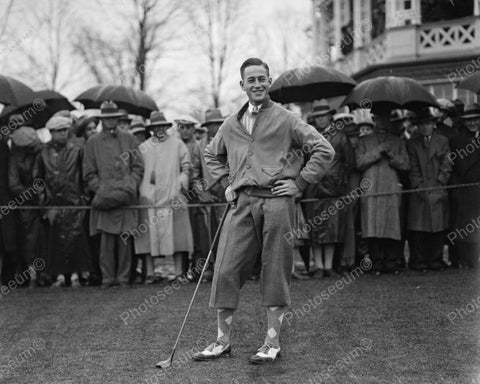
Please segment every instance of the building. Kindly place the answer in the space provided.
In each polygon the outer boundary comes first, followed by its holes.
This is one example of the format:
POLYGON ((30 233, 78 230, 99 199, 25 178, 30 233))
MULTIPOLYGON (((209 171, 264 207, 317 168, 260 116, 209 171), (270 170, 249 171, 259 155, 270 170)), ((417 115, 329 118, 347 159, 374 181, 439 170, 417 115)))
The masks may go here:
POLYGON ((466 104, 476 100, 476 95, 468 91, 455 88, 455 84, 463 78, 480 69, 480 0, 312 0, 313 50, 315 64, 332 65, 345 73, 349 74, 358 81, 376 77, 390 75, 411 77, 421 82, 438 98, 445 97, 450 99, 461 98, 466 104))

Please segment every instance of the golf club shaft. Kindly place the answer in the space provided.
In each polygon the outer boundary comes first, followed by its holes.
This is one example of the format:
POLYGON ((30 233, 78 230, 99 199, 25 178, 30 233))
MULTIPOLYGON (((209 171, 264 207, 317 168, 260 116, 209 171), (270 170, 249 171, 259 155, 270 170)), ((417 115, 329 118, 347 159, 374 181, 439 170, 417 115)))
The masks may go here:
POLYGON ((227 214, 229 210, 231 205, 227 204, 224 212, 211 245, 210 249, 198 281, 194 292, 187 310, 182 324, 175 343, 170 357, 170 361, 172 360, 176 350, 179 340, 181 336, 187 320, 195 299, 205 271, 208 267, 208 266, 213 250, 222 228, 227 214))

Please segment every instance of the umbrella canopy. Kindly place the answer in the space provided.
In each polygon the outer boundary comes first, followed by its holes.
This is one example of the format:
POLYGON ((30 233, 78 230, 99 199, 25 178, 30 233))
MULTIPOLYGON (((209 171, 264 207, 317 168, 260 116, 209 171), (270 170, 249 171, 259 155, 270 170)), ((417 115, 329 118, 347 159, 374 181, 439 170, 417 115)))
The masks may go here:
POLYGON ((97 85, 85 91, 74 100, 81 102, 84 105, 86 109, 99 108, 102 102, 108 100, 114 101, 118 106, 118 107, 126 110, 130 114, 140 115, 147 118, 149 117, 151 112, 159 110, 154 100, 143 92, 132 88, 118 85, 97 85))
POLYGON ((462 89, 464 89, 469 90, 475 93, 480 93, 480 71, 474 73, 468 77, 459 82, 456 87, 462 89))
POLYGON ((401 109, 418 110, 430 106, 439 107, 435 97, 422 85, 417 81, 410 78, 389 76, 387 77, 380 77, 366 80, 358 84, 344 100, 343 105, 347 105, 353 108, 364 108, 371 109, 375 113, 382 111, 389 111, 393 109, 401 109))
POLYGON ((354 79, 344 74, 336 69, 318 66, 311 66, 313 67, 299 68, 284 72, 279 78, 275 80, 270 89, 270 96, 272 100, 283 103, 296 102, 306 102, 326 98, 348 94, 357 83, 354 79))
POLYGON ((35 100, 35 94, 32 89, 21 82, 10 77, 6 76, 0 75, 0 103, 7 105, 11 105, 18 106, 25 105, 31 103, 35 100))
POLYGON ((13 114, 21 114, 27 122, 32 126, 36 128, 44 127, 47 121, 57 112, 61 110, 67 110, 71 111, 76 108, 70 103, 66 97, 57 92, 50 90, 42 90, 34 92, 34 101, 23 105, 19 105, 15 106, 11 105, 4 108, 0 114, 0 124, 4 125, 8 123, 9 117, 13 114))

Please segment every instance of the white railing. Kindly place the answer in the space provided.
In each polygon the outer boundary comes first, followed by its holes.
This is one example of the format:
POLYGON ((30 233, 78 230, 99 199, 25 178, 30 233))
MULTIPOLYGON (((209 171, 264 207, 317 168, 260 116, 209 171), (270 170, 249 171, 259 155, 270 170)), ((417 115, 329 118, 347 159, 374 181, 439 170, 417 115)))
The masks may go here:
POLYGON ((478 47, 480 42, 478 18, 474 17, 459 19, 448 22, 440 22, 430 23, 419 26, 418 33, 418 51, 419 55, 424 55, 448 52, 478 47))

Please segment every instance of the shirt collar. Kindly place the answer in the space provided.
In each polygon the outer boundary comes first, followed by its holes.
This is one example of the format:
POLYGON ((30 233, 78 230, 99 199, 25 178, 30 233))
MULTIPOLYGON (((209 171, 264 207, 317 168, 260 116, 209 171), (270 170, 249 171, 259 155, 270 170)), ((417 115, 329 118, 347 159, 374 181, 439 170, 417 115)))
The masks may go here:
POLYGON ((258 108, 257 112, 258 111, 261 109, 262 105, 257 106, 259 107, 255 106, 249 102, 248 105, 248 109, 250 113, 253 113, 254 108, 258 108))

